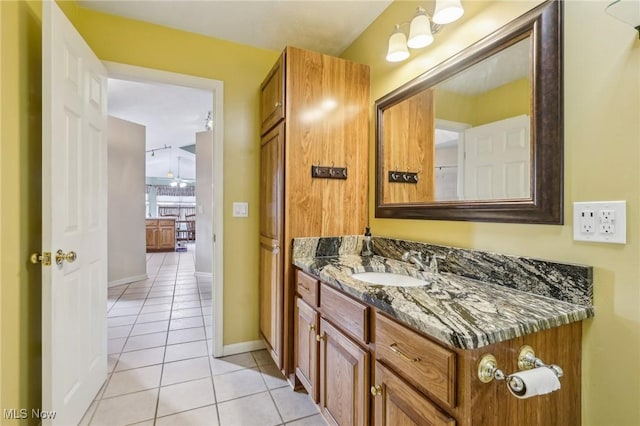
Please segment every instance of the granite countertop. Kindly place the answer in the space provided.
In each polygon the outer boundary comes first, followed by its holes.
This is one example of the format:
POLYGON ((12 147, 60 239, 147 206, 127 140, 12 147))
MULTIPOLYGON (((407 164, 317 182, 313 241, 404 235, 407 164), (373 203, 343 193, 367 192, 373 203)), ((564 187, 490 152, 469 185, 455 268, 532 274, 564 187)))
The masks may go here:
POLYGON ((434 274, 417 270, 407 263, 376 255, 367 257, 351 254, 339 254, 334 256, 310 257, 293 257, 293 264, 306 272, 360 300, 372 305, 400 321, 449 346, 464 349, 473 349, 593 317, 594 311, 592 306, 576 304, 462 276, 449 273, 434 274), (424 279, 430 283, 424 287, 397 287, 374 285, 350 277, 353 273, 370 271, 381 272, 394 272, 424 279))

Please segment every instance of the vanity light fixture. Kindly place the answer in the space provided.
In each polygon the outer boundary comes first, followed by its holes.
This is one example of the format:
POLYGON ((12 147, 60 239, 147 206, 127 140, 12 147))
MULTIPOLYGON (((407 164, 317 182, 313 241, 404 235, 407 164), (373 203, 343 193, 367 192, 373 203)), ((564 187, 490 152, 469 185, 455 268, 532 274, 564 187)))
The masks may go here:
POLYGON ((432 43, 434 39, 433 35, 439 31, 442 25, 453 22, 461 17, 465 13, 459 0, 437 0, 433 17, 429 16, 424 8, 418 7, 415 15, 411 21, 395 25, 395 29, 389 38, 386 60, 390 62, 400 62, 410 57, 409 48, 414 49, 424 48, 432 43), (408 37, 401 29, 401 25, 409 25, 409 30, 408 37))

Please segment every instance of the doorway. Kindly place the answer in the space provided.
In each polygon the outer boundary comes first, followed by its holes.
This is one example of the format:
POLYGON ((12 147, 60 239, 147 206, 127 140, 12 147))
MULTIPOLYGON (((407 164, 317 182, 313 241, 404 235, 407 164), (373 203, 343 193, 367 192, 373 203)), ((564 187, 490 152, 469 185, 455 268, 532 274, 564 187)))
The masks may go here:
MULTIPOLYGON (((213 302, 213 356, 219 356, 223 354, 223 238, 223 212, 222 208, 223 198, 222 190, 223 158, 223 83, 219 81, 110 62, 104 62, 109 74, 109 78, 135 82, 179 86, 206 91, 212 94, 212 103, 208 110, 212 112, 210 117, 214 143, 211 148, 210 181, 215 185, 206 185, 211 188, 207 202, 208 209, 211 213, 210 223, 202 227, 205 231, 196 234, 198 238, 210 241, 212 249, 210 256, 213 302)), ((182 160, 176 160, 174 175, 187 166, 182 160)), ((192 207, 195 213, 199 208, 197 205, 192 207)), ((202 121, 202 129, 205 130, 206 123, 202 121)), ((185 153, 182 157, 187 157, 189 153, 185 153)), ((178 147, 184 145, 177 142, 178 147)), ((153 154, 160 154, 159 150, 153 154)))

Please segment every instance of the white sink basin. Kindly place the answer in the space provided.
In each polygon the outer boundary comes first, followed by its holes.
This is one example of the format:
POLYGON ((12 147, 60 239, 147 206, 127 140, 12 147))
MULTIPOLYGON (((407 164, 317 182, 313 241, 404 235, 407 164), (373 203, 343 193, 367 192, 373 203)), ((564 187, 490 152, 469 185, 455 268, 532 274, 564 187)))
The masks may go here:
POLYGON ((378 285, 402 287, 416 287, 429 285, 429 282, 420 279, 405 275, 385 272, 363 272, 361 273, 355 273, 351 275, 352 278, 372 284, 378 285))

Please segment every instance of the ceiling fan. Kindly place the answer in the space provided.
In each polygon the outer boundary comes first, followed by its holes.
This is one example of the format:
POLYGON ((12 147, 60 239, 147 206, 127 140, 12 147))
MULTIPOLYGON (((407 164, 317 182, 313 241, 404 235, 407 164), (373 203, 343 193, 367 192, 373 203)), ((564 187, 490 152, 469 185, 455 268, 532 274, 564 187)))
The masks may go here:
POLYGON ((172 187, 176 187, 183 188, 187 186, 189 184, 194 184, 196 180, 183 179, 180 175, 180 161, 181 157, 179 155, 178 158, 178 172, 177 176, 174 177, 173 173, 170 170, 167 174, 168 179, 172 179, 169 184, 172 187))

